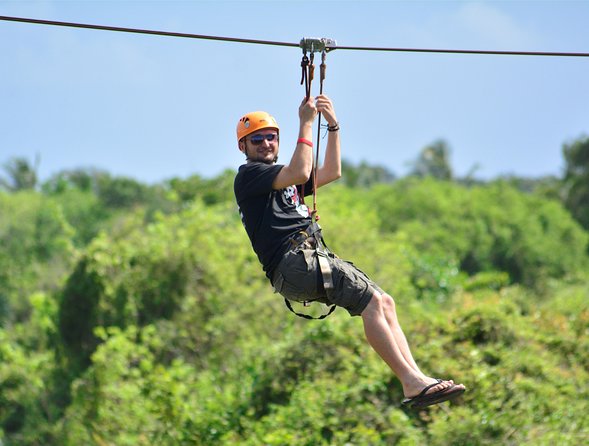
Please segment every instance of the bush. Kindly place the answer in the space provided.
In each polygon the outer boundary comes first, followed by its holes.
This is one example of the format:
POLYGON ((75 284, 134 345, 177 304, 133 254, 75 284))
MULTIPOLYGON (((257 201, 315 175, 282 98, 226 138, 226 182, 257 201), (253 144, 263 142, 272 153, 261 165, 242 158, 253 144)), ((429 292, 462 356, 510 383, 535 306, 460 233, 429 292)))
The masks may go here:
POLYGON ((32 191, 9 194, 0 192, 0 243, 3 247, 0 251, 0 314, 5 315, 0 321, 1 325, 25 320, 30 310, 27 297, 35 291, 53 291, 60 285, 75 256, 72 239, 74 232, 64 217, 62 209, 54 200, 46 199, 32 191))
POLYGON ((379 216, 382 229, 386 231, 403 231, 419 251, 425 251, 436 257, 457 259, 461 270, 471 275, 481 272, 502 271, 508 273, 512 283, 520 283, 541 288, 547 278, 560 278, 578 275, 587 269, 587 256, 588 236, 559 203, 524 194, 503 182, 469 189, 452 183, 436 181, 431 179, 420 181, 410 179, 397 182, 391 186, 380 186, 373 189, 367 199, 371 201, 379 216))

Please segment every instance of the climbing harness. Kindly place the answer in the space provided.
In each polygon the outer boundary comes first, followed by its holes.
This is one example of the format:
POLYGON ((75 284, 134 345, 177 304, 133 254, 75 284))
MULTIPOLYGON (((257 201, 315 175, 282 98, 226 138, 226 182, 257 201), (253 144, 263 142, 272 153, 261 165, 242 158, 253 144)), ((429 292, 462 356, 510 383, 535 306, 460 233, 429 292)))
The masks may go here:
MULTIPOLYGON (((321 233, 321 228, 318 223, 314 221, 304 230, 295 235, 291 240, 293 250, 313 250, 316 256, 322 279, 322 287, 326 298, 329 298, 330 294, 334 287, 333 283, 332 270, 328 258, 332 258, 336 256, 330 251, 325 243, 321 233)), ((303 313, 299 313, 294 310, 289 300, 285 297, 285 303, 288 309, 296 315, 308 319, 315 319, 320 320, 325 318, 335 311, 336 305, 331 305, 328 312, 318 317, 313 317, 303 313)), ((316 299, 307 300, 302 302, 303 306, 308 307, 312 302, 319 301, 323 302, 321 295, 316 299)), ((321 294, 321 288, 316 291, 321 294)))
MULTIPOLYGON (((325 294, 329 296, 334 287, 332 276, 332 270, 329 259, 335 257, 329 250, 322 237, 321 228, 318 223, 319 217, 317 210, 317 171, 319 163, 319 147, 321 127, 321 112, 318 116, 317 143, 312 171, 313 187, 313 208, 311 212, 312 223, 306 230, 301 232, 293 239, 293 243, 306 244, 308 248, 314 249, 321 273, 325 294)), ((312 82, 314 78, 314 52, 321 52, 320 77, 320 94, 323 94, 323 83, 325 79, 326 65, 325 61, 327 52, 336 48, 336 42, 331 39, 303 38, 300 43, 303 53, 301 64, 302 71, 301 84, 305 86, 306 99, 310 99, 312 82), (311 56, 306 56, 309 51, 311 56)), ((286 307, 296 315, 308 319, 323 319, 330 315, 335 310, 336 306, 332 304, 328 312, 318 317, 296 312, 287 298, 285 298, 286 307)), ((302 185, 301 201, 304 205, 304 185, 302 185)), ((303 306, 309 306, 315 299, 303 302, 303 306)), ((327 130, 334 131, 340 129, 337 126, 327 130)))

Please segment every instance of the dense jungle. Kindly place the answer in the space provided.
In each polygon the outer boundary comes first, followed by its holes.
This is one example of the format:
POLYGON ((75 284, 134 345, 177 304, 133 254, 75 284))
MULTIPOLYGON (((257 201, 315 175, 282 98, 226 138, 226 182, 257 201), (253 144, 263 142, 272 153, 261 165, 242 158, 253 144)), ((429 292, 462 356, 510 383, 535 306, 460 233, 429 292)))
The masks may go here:
MULTIPOLYGON (((0 190, 0 445, 60 446, 223 445, 363 446, 380 445, 589 445, 589 138, 583 136, 562 146, 564 172, 555 177, 523 178, 509 175, 482 181, 473 174, 463 178, 453 175, 447 142, 437 141, 424 148, 413 163, 411 173, 400 178, 380 165, 344 163, 342 180, 319 190, 319 211, 327 245, 341 257, 350 259, 395 298, 398 314, 418 363, 426 373, 465 383, 468 392, 455 401, 417 411, 402 407, 402 386, 365 340, 361 320, 340 309, 322 322, 296 318, 269 285, 242 226, 233 195, 234 169, 209 179, 197 175, 148 184, 95 169, 65 170, 40 183, 34 168, 26 159, 8 159, 2 167, 0 190)), ((317 315, 326 310, 318 304, 297 310, 317 315)))

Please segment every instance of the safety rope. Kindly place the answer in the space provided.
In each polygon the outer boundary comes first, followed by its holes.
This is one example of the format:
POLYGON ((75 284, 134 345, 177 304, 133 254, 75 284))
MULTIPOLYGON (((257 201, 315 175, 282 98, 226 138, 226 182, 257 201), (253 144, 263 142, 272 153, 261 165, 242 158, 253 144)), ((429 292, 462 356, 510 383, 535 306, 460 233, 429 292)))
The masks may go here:
MULTIPOLYGON (((333 287, 333 283, 331 265, 328 259, 332 255, 324 242, 321 232, 321 229, 317 222, 319 218, 317 211, 317 171, 319 163, 320 146, 321 119, 322 115, 319 111, 318 116, 317 138, 315 156, 312 169, 313 199, 313 209, 311 213, 312 224, 305 230, 307 237, 315 237, 315 250, 317 257, 317 261, 323 283, 323 288, 328 297, 333 287)), ((301 80, 301 84, 305 86, 306 101, 308 101, 311 95, 311 88, 314 75, 314 53, 317 49, 322 52, 320 71, 320 94, 323 94, 323 83, 325 79, 326 65, 327 42, 332 43, 333 41, 326 39, 304 39, 300 42, 303 49, 303 56, 301 62, 302 73, 301 80), (307 56, 307 50, 310 50, 310 57, 307 56)), ((336 304, 332 304, 327 312, 318 317, 314 317, 294 310, 289 300, 285 296, 284 300, 287 307, 291 312, 300 317, 311 320, 322 320, 334 312, 336 308, 336 304)), ((305 187, 304 183, 301 187, 301 196, 300 200, 304 205, 305 187)), ((312 301, 307 301, 302 304, 307 307, 312 301)))
MULTIPOLYGON (((311 87, 314 76, 314 54, 312 43, 310 57, 307 57, 307 48, 303 42, 303 56, 301 62, 302 73, 301 80, 301 85, 305 85, 306 100, 308 101, 311 95, 311 87)), ((320 139, 322 113, 318 112, 318 119, 317 136, 315 154, 312 170, 312 180, 313 188, 312 192, 313 200, 313 208, 311 214, 313 221, 319 221, 319 216, 317 210, 317 170, 319 165, 320 147, 320 139)), ((323 45, 320 68, 320 94, 323 94, 323 85, 326 73, 326 62, 327 47, 323 45)), ((304 185, 302 185, 301 201, 304 205, 304 195, 305 197, 304 185)))
MULTIPOLYGON (((317 136, 316 147, 315 160, 313 168, 313 206, 312 217, 315 221, 319 221, 319 216, 317 212, 317 171, 319 163, 320 142, 321 122, 322 115, 319 111, 318 116, 317 136)), ((322 59, 320 67, 320 94, 323 94, 323 84, 325 77, 326 66, 325 62, 326 56, 326 52, 325 48, 322 52, 322 59)))

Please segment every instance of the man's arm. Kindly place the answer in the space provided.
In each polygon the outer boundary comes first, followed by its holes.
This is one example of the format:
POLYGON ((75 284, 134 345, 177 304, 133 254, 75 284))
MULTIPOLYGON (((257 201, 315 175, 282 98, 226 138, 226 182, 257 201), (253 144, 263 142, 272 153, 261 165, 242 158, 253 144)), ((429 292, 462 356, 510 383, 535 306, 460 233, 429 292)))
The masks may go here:
MULTIPOLYGON (((341 157, 339 131, 332 131, 328 133, 328 138, 325 156, 323 165, 317 169, 317 188, 341 178, 341 157)), ((338 123, 332 101, 326 95, 321 95, 317 97, 316 107, 318 111, 324 116, 329 126, 334 126, 338 123)))
MULTIPOLYGON (((285 188, 292 185, 305 184, 309 179, 311 174, 313 162, 313 148, 302 142, 298 142, 295 150, 289 164, 283 167, 276 177, 272 185, 273 189, 277 190, 285 188)), ((300 127, 299 130, 299 139, 303 139, 308 141, 312 141, 313 122, 318 112, 314 102, 314 98, 310 97, 308 101, 304 99, 299 108, 300 127)))

